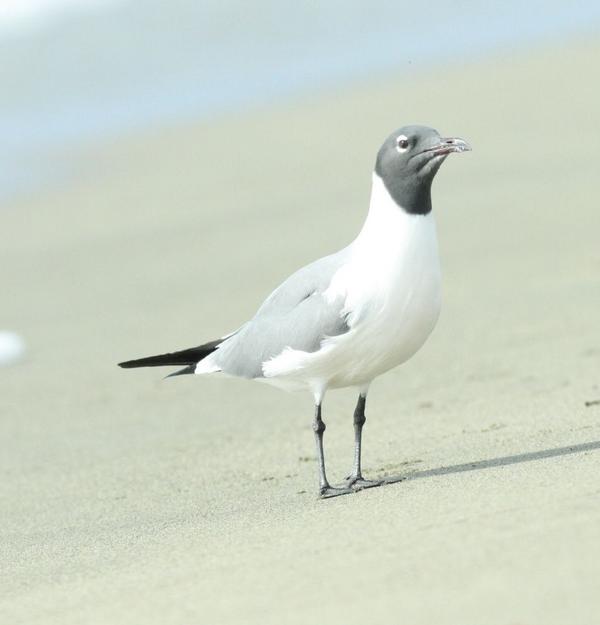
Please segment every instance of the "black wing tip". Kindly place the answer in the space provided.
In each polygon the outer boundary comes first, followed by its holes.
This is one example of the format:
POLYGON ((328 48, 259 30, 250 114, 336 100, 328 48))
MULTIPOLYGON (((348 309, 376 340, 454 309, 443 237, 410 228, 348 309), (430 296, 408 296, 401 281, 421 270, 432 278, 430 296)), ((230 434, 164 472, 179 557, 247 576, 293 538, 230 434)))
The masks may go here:
POLYGON ((223 339, 219 339, 196 347, 174 352, 125 361, 118 363, 118 367, 125 368, 171 366, 184 365, 187 367, 194 367, 204 358, 217 349, 223 339))
POLYGON ((144 358, 131 360, 118 363, 118 366, 122 368, 132 368, 154 366, 164 366, 168 364, 157 360, 153 357, 148 358, 144 358))
MULTIPOLYGON (((197 362, 178 370, 172 373, 167 375, 164 379, 181 375, 188 374, 194 374, 195 372, 197 362)), ((132 360, 130 361, 125 361, 117 364, 119 367, 127 369, 128 368, 134 368, 152 366, 144 363, 146 362, 141 363, 140 360, 132 360)), ((161 366, 160 364, 155 366, 161 366)), ((169 366, 167 365, 161 365, 164 366, 169 366)))
POLYGON ((126 361, 118 363, 118 366, 122 368, 132 368, 136 366, 134 363, 137 362, 134 360, 130 360, 132 361, 126 361))

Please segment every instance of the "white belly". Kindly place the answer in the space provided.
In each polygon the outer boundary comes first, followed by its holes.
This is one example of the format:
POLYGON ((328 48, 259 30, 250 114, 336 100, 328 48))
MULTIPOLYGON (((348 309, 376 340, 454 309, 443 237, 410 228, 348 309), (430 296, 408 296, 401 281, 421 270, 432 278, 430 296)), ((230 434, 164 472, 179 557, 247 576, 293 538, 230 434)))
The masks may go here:
POLYGON ((331 354, 326 354, 328 344, 324 345, 323 359, 335 358, 336 362, 326 363, 335 374, 328 379, 328 386, 333 387, 365 384, 390 369, 406 361, 420 349, 433 330, 439 316, 441 303, 441 279, 435 227, 432 216, 410 216, 414 222, 401 245, 389 252, 372 253, 370 261, 361 272, 349 265, 346 285, 350 330, 347 334, 331 339, 331 354))
POLYGON ((377 376, 409 359, 419 350, 433 330, 439 315, 441 302, 441 280, 435 224, 432 215, 408 215, 396 206, 380 201, 375 212, 372 204, 371 213, 361 233, 352 245, 349 262, 336 273, 326 294, 332 300, 343 297, 350 330, 345 334, 324 340, 320 350, 311 353, 289 350, 266 364, 265 374, 269 381, 293 388, 309 387, 314 390, 350 386, 365 386, 377 376))

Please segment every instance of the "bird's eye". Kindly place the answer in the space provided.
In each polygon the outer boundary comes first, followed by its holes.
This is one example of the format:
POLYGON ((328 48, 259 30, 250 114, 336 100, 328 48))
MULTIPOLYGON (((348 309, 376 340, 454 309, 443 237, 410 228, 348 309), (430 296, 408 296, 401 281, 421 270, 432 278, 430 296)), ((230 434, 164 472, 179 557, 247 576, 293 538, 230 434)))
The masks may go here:
POLYGON ((401 153, 405 152, 408 148, 409 146, 409 142, 407 137, 403 135, 400 135, 396 140, 396 147, 397 151, 401 153))

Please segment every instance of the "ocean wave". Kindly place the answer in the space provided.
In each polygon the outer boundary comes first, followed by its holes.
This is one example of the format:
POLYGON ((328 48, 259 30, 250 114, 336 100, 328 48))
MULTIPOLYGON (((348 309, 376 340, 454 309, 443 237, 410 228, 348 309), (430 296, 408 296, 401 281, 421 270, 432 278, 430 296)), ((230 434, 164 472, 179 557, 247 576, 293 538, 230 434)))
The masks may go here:
POLYGON ((1 0, 0 5, 0 35, 5 34, 18 35, 38 30, 70 14, 92 11, 104 10, 125 2, 127 0, 1 0))

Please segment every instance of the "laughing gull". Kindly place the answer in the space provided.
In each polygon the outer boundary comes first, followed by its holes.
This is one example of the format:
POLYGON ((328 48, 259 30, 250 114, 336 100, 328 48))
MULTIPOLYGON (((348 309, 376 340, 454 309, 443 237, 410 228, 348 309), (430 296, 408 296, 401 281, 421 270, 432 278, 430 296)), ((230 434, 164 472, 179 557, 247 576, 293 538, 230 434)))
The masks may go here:
POLYGON ((371 383, 376 377, 406 361, 418 351, 433 330, 440 312, 440 272, 435 224, 432 213, 431 184, 439 168, 450 153, 469 151, 471 147, 460 138, 443 138, 433 128, 414 125, 401 128, 387 137, 377 154, 368 216, 357 238, 341 251, 317 260, 294 273, 269 295, 252 319, 232 333, 194 348, 120 363, 125 368, 177 365, 185 367, 170 375, 221 373, 267 382, 287 390, 309 390, 315 401, 314 431, 318 458, 320 497, 330 497, 377 485, 382 482, 364 479, 361 470, 361 439, 367 393, 371 383), (352 472, 342 487, 331 487, 326 475, 323 447, 325 424, 322 419, 321 406, 327 389, 355 387, 359 394, 354 416, 355 453, 352 472))

